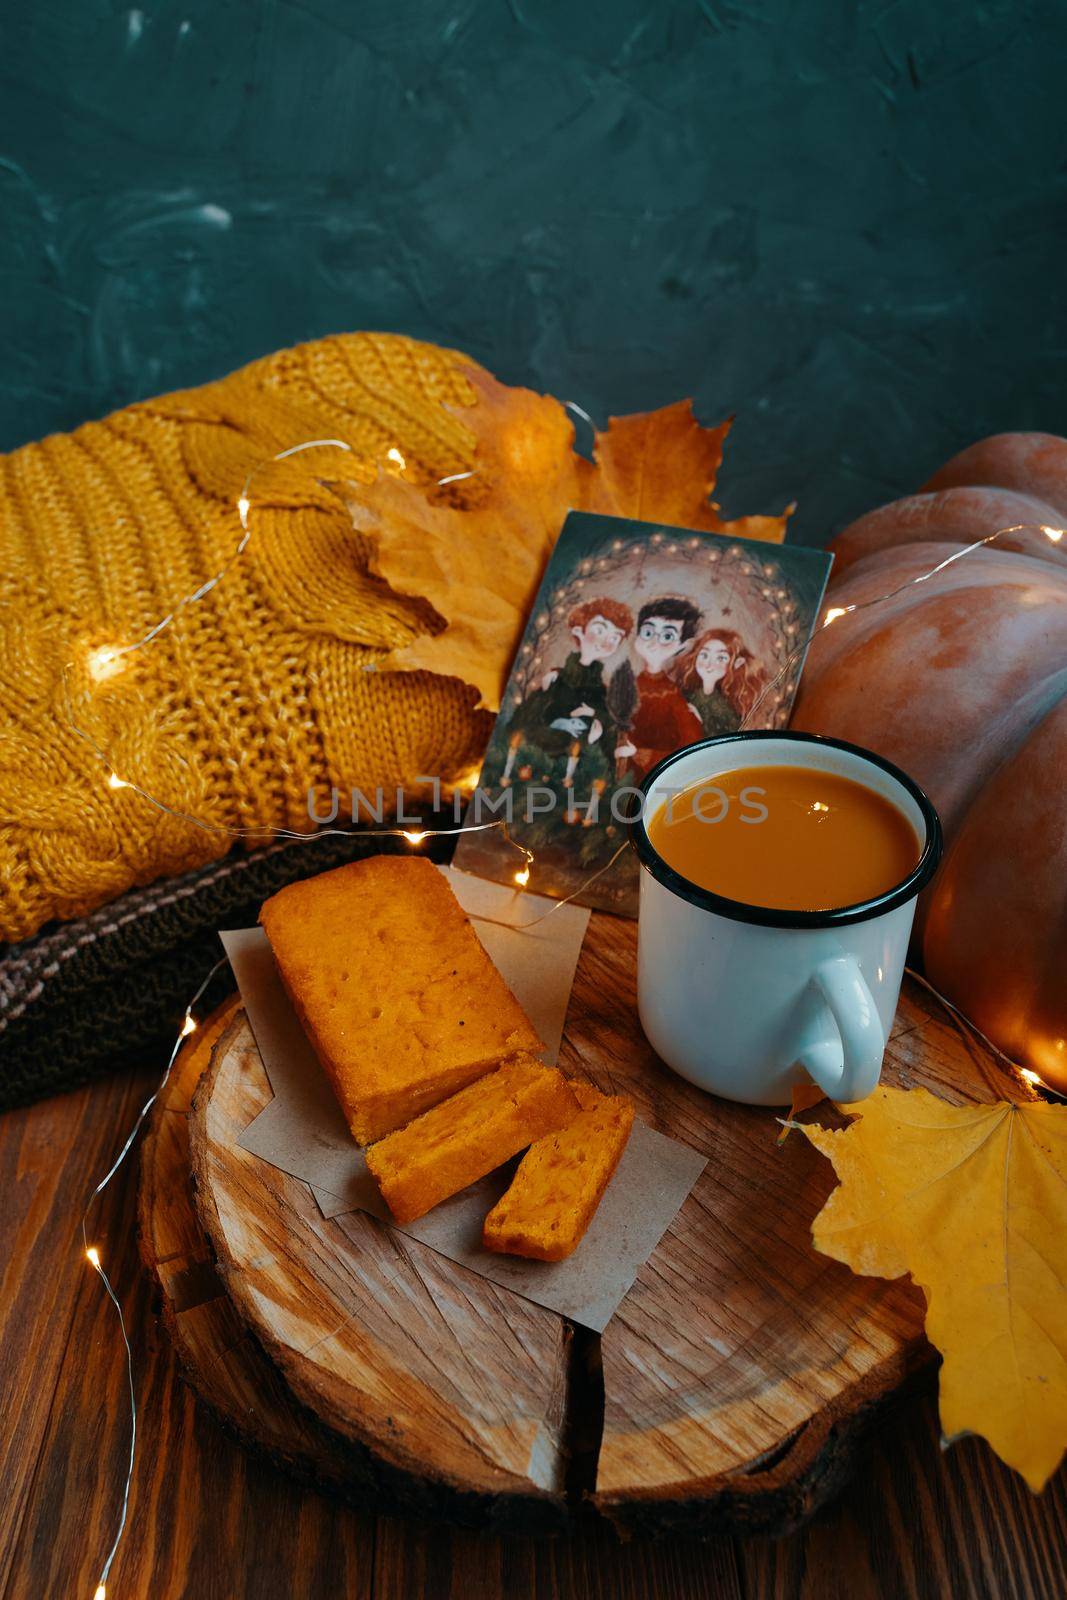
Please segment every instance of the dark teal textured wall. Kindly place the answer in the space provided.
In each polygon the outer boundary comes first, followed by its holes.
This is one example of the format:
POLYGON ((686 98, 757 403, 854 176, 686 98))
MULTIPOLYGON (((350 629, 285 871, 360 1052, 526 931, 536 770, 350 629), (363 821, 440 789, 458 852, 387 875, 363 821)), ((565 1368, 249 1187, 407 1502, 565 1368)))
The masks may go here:
POLYGON ((574 398, 599 417, 694 394, 701 416, 739 415, 721 491, 727 511, 770 510, 798 497, 797 536, 816 543, 858 511, 916 483, 952 450, 1002 427, 1067 431, 1065 264, 1067 241, 1064 81, 1067 8, 1008 0, 586 0, 142 0, 141 9, 98 0, 3 0, 0 84, 0 447, 64 427, 155 391, 206 380, 271 348, 339 329, 395 329, 465 348, 503 377, 574 398))

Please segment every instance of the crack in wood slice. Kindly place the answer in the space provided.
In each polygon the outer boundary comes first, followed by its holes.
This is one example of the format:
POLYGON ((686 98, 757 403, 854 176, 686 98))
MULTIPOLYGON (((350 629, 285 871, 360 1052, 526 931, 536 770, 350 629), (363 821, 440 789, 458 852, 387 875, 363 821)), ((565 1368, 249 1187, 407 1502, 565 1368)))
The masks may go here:
MULTIPOLYGON (((663 1068, 636 1026, 634 928, 618 928, 608 937, 592 926, 572 999, 561 1063, 634 1095, 643 1118, 708 1155, 708 1168, 601 1338, 606 1406, 595 1497, 596 1507, 627 1531, 732 1528, 780 1530, 799 1522, 838 1485, 852 1445, 884 1400, 934 1359, 922 1333, 923 1298, 908 1282, 860 1278, 811 1249, 810 1225, 833 1185, 832 1171, 805 1140, 795 1137, 778 1146, 775 1113, 714 1100, 663 1068)), ((916 994, 905 992, 887 1054, 885 1082, 923 1083, 950 1099, 988 1099, 991 1093, 959 1035, 916 994)))
MULTIPOLYGON (((775 1114, 710 1099, 663 1069, 641 1036, 633 995, 635 928, 619 919, 593 915, 572 998, 562 1056, 564 1067, 634 1096, 646 1121, 708 1153, 710 1165, 601 1339, 564 1322, 358 1213, 325 1222, 306 1187, 236 1148, 237 1135, 270 1096, 262 1065, 236 1001, 214 1024, 214 1058, 205 1075, 209 1037, 179 1059, 179 1071, 145 1145, 141 1196, 142 1243, 159 1283, 166 1321, 194 1386, 240 1432, 292 1469, 349 1498, 524 1532, 570 1525, 577 1514, 601 1513, 623 1532, 785 1529, 798 1523, 845 1480, 857 1441, 890 1398, 932 1361, 921 1331, 921 1298, 908 1284, 858 1278, 811 1251, 810 1224, 833 1182, 829 1168, 799 1136, 778 1147, 775 1114), (197 1211, 189 1188, 190 1160, 197 1178, 197 1211)), ((925 1084, 951 1100, 990 1099, 993 1093, 955 1031, 919 993, 905 993, 887 1058, 886 1081, 925 1084)))

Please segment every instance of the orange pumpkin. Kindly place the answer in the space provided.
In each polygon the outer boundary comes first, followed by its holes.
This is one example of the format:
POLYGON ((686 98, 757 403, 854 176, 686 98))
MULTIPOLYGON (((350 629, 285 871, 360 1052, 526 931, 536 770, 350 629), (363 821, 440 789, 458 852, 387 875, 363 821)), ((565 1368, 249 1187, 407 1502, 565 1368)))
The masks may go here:
POLYGON ((918 908, 916 952, 930 981, 1015 1059, 1067 1092, 1067 532, 1067 450, 1067 440, 1043 434, 1003 434, 984 440, 950 460, 919 493, 873 511, 850 526, 832 545, 837 560, 828 605, 841 607, 883 594, 928 570, 955 550, 1003 527, 1027 525, 886 602, 836 618, 814 640, 792 726, 854 740, 899 764, 927 790, 943 818, 947 847, 942 867, 918 908))

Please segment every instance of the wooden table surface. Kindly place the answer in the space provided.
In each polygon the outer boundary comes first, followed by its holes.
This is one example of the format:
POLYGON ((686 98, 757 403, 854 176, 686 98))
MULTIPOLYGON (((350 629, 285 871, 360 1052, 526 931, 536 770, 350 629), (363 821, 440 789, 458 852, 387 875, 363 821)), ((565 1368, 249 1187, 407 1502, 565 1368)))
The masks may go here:
MULTIPOLYGON (((109 1599, 283 1600, 484 1600, 590 1596, 598 1600, 768 1600, 922 1596, 1057 1599, 1067 1594, 1067 1474, 1062 1469, 1041 1498, 1034 1498, 979 1440, 968 1440, 941 1454, 932 1393, 902 1399, 871 1440, 849 1489, 802 1531, 787 1538, 621 1545, 602 1531, 563 1541, 486 1538, 343 1509, 249 1456, 193 1401, 155 1318, 135 1241, 135 1170, 132 1165, 105 1194, 94 1233, 124 1304, 134 1344, 141 1431, 128 1530, 108 1583, 109 1599)), ((116 1317, 81 1251, 79 1223, 86 1196, 106 1169, 155 1077, 150 1073, 113 1079, 0 1117, 0 1595, 6 1600, 91 1596, 118 1514, 128 1435, 124 1363, 116 1317)))

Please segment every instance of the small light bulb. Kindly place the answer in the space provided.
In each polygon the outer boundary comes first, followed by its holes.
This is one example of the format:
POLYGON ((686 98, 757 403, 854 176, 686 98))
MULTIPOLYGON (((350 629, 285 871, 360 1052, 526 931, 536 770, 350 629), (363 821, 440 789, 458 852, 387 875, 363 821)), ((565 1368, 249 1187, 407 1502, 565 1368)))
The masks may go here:
POLYGON ((1061 528, 1054 528, 1046 525, 1042 525, 1042 531, 1051 542, 1058 543, 1063 539, 1065 530, 1061 528))
POLYGON ((101 1582, 97 1587, 94 1594, 94 1600, 106 1600, 106 1588, 105 1584, 101 1582))
POLYGON ((87 670, 91 679, 96 683, 104 682, 118 674, 124 665, 121 651, 116 647, 109 644, 95 647, 89 651, 86 660, 87 670))
POLYGON ((846 614, 849 608, 845 607, 832 607, 827 612, 824 618, 822 626, 825 627, 840 617, 846 614))
POLYGON ((405 458, 399 449, 394 446, 389 448, 386 453, 386 459, 393 463, 402 471, 406 468, 406 462, 405 458))
POLYGON ((1019 1069, 1020 1074, 1026 1082, 1032 1085, 1040 1085, 1042 1081, 1038 1073, 1028 1068, 1023 1067, 1019 1069))
POLYGON ((247 495, 242 492, 237 501, 237 506, 242 527, 247 530, 247 519, 250 506, 250 501, 247 495))
POLYGON ((113 790, 118 790, 131 787, 129 783, 119 777, 113 770, 108 777, 108 786, 113 790))
POLYGON ((95 1246, 91 1246, 86 1249, 86 1257, 95 1269, 100 1270, 100 1258, 98 1250, 95 1246))
POLYGON ((414 846, 420 844, 427 836, 427 831, 405 831, 403 835, 406 840, 414 846))
POLYGON ((197 1030, 197 1024, 191 1015, 187 1015, 182 1025, 181 1034, 182 1037, 187 1037, 197 1030))
POLYGON ((524 886, 528 883, 530 876, 530 867, 529 864, 514 874, 514 880, 517 885, 524 886))

